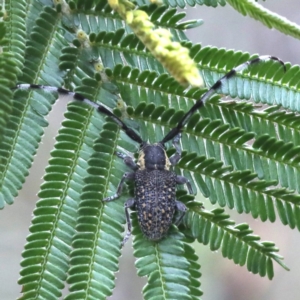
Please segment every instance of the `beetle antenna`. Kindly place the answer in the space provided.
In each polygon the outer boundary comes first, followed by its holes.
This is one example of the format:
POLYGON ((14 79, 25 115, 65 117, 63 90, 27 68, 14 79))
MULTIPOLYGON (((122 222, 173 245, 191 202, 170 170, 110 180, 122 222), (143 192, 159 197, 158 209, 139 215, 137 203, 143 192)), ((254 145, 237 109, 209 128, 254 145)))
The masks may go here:
POLYGON ((13 89, 39 89, 49 91, 54 91, 60 93, 58 94, 66 95, 70 95, 72 96, 74 100, 80 101, 87 104, 95 109, 95 110, 108 116, 117 124, 120 126, 120 127, 127 135, 129 137, 134 141, 140 144, 140 145, 144 144, 144 142, 138 134, 132 129, 127 126, 123 121, 104 106, 98 103, 96 103, 86 98, 82 95, 78 93, 67 90, 67 89, 41 85, 33 84, 20 84, 15 87, 11 89, 15 90, 13 89))
POLYGON ((283 65, 284 71, 286 71, 286 68, 282 60, 276 57, 272 56, 260 56, 241 64, 235 68, 234 68, 226 74, 213 84, 211 88, 200 98, 182 118, 178 123, 176 127, 175 127, 162 139, 161 143, 164 144, 172 139, 181 132, 182 129, 197 110, 205 105, 206 101, 214 94, 215 94, 225 81, 236 75, 237 72, 240 72, 249 66, 258 62, 268 60, 273 60, 277 61, 283 65))

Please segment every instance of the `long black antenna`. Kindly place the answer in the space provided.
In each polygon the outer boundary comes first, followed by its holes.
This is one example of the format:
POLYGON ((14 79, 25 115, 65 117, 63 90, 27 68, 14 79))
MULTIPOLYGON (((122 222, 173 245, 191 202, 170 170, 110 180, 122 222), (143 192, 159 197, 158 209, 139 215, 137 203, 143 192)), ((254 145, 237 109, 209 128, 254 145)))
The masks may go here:
POLYGON ((182 118, 178 123, 176 127, 175 127, 164 137, 160 143, 164 144, 165 143, 173 139, 176 135, 180 133, 182 129, 186 124, 192 116, 199 108, 203 107, 205 103, 212 95, 216 93, 217 89, 220 88, 224 81, 228 80, 239 72, 251 65, 257 63, 261 61, 270 60, 275 60, 279 62, 283 65, 285 71, 286 69, 284 63, 279 58, 272 56, 261 56, 241 64, 230 71, 213 84, 213 85, 191 108, 182 118))
POLYGON ((123 131, 134 141, 140 144, 140 145, 144 144, 144 142, 141 138, 134 130, 130 128, 119 118, 115 115, 108 109, 104 106, 100 104, 94 102, 86 98, 82 95, 78 93, 67 90, 68 89, 54 87, 50 86, 31 84, 20 84, 13 88, 14 89, 39 89, 49 91, 53 91, 63 95, 71 95, 74 99, 82 102, 87 104, 95 109, 99 112, 104 114, 110 117, 114 122, 118 124, 123 131))

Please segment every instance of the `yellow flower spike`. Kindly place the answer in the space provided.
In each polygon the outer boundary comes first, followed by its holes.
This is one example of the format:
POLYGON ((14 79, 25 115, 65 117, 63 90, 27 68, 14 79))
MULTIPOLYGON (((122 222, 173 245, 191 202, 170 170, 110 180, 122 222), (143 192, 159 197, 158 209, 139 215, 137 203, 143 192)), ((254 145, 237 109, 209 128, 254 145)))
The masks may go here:
POLYGON ((127 13, 126 11, 126 16, 125 20, 128 25, 132 24, 132 23, 134 16, 133 12, 132 11, 128 11, 127 13))
POLYGON ((154 24, 148 20, 146 20, 142 17, 138 16, 140 17, 136 17, 133 19, 132 26, 135 26, 136 28, 136 30, 141 31, 145 28, 153 28, 154 26, 154 24))
POLYGON ((118 7, 118 13, 122 16, 126 16, 127 9, 125 5, 120 4, 118 7))
POLYGON ((183 48, 180 43, 176 42, 172 42, 172 44, 171 44, 173 49, 180 51, 180 50, 183 51, 187 48, 183 48))
POLYGON ((158 39, 154 41, 156 42, 156 43, 153 48, 153 52, 154 50, 155 52, 157 47, 162 47, 169 52, 168 45, 169 45, 167 41, 165 40, 160 40, 158 39))
POLYGON ((150 20, 150 18, 146 12, 141 10, 132 10, 133 3, 126 0, 108 0, 108 2, 112 8, 120 14, 131 28, 136 35, 144 44, 149 50, 180 84, 185 85, 199 86, 203 85, 203 81, 194 61, 190 58, 188 49, 184 47, 179 43, 171 40, 172 36, 169 30, 161 28, 156 29, 154 24, 150 20))
POLYGON ((149 20, 149 15, 144 11, 140 10, 136 10, 134 11, 133 12, 135 17, 139 17, 140 16, 144 18, 145 19, 149 20))
POLYGON ((108 2, 112 9, 113 8, 114 10, 118 10, 119 5, 119 1, 117 0, 108 0, 108 2))
POLYGON ((145 44, 148 41, 155 43, 156 43, 158 39, 157 38, 154 32, 150 29, 151 30, 146 30, 141 32, 140 40, 141 39, 145 44))
POLYGON ((158 45, 155 49, 155 55, 156 53, 155 57, 166 57, 168 53, 168 52, 165 48, 160 45, 158 45))
POLYGON ((130 1, 125 0, 121 0, 121 1, 123 4, 127 9, 126 9, 127 11, 132 10, 135 8, 135 4, 130 1))
POLYGON ((153 32, 153 24, 150 22, 146 22, 142 25, 144 26, 138 26, 134 25, 133 27, 137 27, 136 33, 142 35, 149 34, 152 30, 153 32))

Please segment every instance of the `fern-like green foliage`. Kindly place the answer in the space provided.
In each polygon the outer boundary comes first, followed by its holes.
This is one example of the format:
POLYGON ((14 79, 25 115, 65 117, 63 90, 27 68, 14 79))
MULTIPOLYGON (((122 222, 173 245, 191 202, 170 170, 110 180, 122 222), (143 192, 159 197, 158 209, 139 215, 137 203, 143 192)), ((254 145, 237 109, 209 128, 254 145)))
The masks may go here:
MULTIPOLYGON (((184 129, 182 139, 183 156, 174 171, 190 179, 194 189, 220 207, 209 210, 179 187, 176 198, 185 203, 189 210, 179 228, 173 226, 166 238, 156 243, 146 240, 139 229, 135 212, 132 213, 134 253, 138 275, 147 277, 148 281, 142 292, 145 299, 197 299, 201 296, 199 259, 190 243, 196 241, 210 247, 212 251, 221 250, 222 255, 252 272, 273 279, 273 261, 286 268, 274 243, 261 241, 246 223, 238 224, 231 220, 228 212, 233 209, 273 223, 278 216, 283 225, 300 230, 300 158, 299 154, 300 132, 300 95, 299 66, 286 65, 286 73, 278 62, 268 61, 250 67, 226 82, 218 92, 237 100, 222 100, 219 95, 212 97, 203 108, 192 117, 184 129)), ((47 123, 45 119, 58 95, 42 90, 15 90, 13 99, 13 88, 17 82, 64 86, 109 107, 146 140, 153 142, 161 140, 165 133, 175 126, 182 116, 204 93, 205 89, 181 87, 164 69, 105 0, 85 1, 12 1, 5 1, 3 20, 0 24, 0 43, 3 50, 0 55, 1 124, 0 207, 13 203, 28 174, 47 123)), ((23 287, 20 299, 59 299, 67 282, 70 290, 64 299, 105 299, 112 294, 119 262, 125 222, 124 203, 133 192, 130 184, 118 200, 106 203, 101 200, 114 192, 127 166, 115 156, 115 152, 135 153, 138 147, 110 119, 81 103, 70 103, 49 160, 33 215, 30 231, 22 256, 20 283, 23 287)), ((139 0, 136 7, 146 12, 156 26, 168 29, 173 34, 173 39, 189 49, 208 87, 232 68, 250 59, 250 54, 192 44, 187 38, 183 30, 200 25, 201 21, 181 21, 186 15, 175 8, 203 4, 211 6, 225 5, 225 0, 171 1, 165 0, 163 7, 139 0)), ((238 10, 276 28, 269 15, 251 10, 247 1, 239 1, 238 10)), ((277 17, 282 31, 299 37, 286 21, 277 17)), ((175 152, 169 147, 168 156, 175 152)))
POLYGON ((244 15, 248 15, 257 20, 261 22, 266 26, 270 28, 274 28, 286 34, 294 37, 299 39, 300 35, 300 26, 297 24, 281 17, 277 14, 268 10, 261 5, 252 1, 246 0, 226 0, 231 6, 244 15))

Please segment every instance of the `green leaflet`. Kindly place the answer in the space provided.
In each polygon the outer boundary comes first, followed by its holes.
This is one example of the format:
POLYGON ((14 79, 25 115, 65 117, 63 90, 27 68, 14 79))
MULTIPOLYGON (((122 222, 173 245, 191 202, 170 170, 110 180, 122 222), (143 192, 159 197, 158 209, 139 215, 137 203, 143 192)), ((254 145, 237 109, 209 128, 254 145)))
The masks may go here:
MULTIPOLYGON (((101 126, 101 121, 93 110, 77 104, 71 104, 69 110, 66 114, 66 118, 60 131, 55 146, 55 150, 51 152, 52 157, 49 162, 44 179, 44 182, 39 193, 40 199, 35 210, 31 228, 30 227, 31 235, 26 239, 31 243, 23 253, 23 257, 22 268, 33 266, 39 270, 39 281, 36 281, 35 277, 30 276, 31 272, 21 278, 19 282, 24 286, 24 291, 22 299, 27 299, 33 294, 38 294, 46 290, 52 298, 59 297, 66 278, 66 274, 70 260, 71 244, 75 230, 76 220, 78 216, 78 206, 81 192, 84 185, 83 179, 87 174, 87 162, 82 160, 83 157, 88 158, 91 152, 92 141, 98 136, 97 126, 101 126), (48 278, 53 268, 59 273, 65 275, 50 279, 48 278), (42 242, 47 247, 40 251, 36 241, 42 242), (39 260, 33 262, 28 259, 38 255, 39 260), (83 134, 88 131, 88 135, 83 134), (49 279, 51 283, 49 287, 49 279)), ((34 269, 30 269, 36 273, 34 269)))
POLYGON ((12 51, 14 54, 15 62, 19 70, 18 71, 22 68, 22 65, 24 61, 25 45, 26 42, 25 37, 26 5, 26 1, 5 1, 5 9, 8 16, 5 22, 6 24, 6 34, 7 44, 5 47, 7 51, 12 51))
POLYGON ((134 254, 137 259, 136 264, 139 276, 148 276, 148 284, 143 288, 144 299, 156 299, 158 295, 164 295, 164 299, 194 299, 202 294, 196 281, 200 276, 200 267, 195 261, 197 257, 192 248, 181 240, 182 236, 172 228, 167 237, 158 243, 146 241, 137 224, 136 214, 133 219, 134 231, 134 254), (176 260, 176 269, 172 261, 176 260), (173 246, 170 247, 170 242, 173 246))
POLYGON ((68 282, 70 285, 71 293, 64 299, 73 299, 82 295, 82 285, 86 286, 85 294, 88 294, 97 299, 102 299, 111 295, 111 292, 114 287, 114 273, 118 271, 118 259, 121 255, 120 246, 122 240, 123 226, 125 220, 123 207, 124 203, 121 199, 104 204, 100 201, 107 195, 107 189, 111 188, 111 180, 116 186, 118 183, 114 178, 119 178, 124 170, 124 166, 113 166, 114 152, 116 146, 116 140, 118 136, 110 134, 112 130, 118 133, 118 129, 117 124, 107 123, 99 138, 94 143, 94 150, 96 150, 88 161, 89 165, 88 171, 89 175, 86 177, 80 204, 78 208, 78 215, 76 228, 77 232, 74 237, 73 242, 73 249, 70 255, 70 266, 68 282), (104 152, 100 153, 99 148, 104 152), (104 282, 106 284, 98 284, 104 282))
POLYGON ((259 21, 269 28, 274 28, 284 33, 294 37, 298 39, 300 38, 300 28, 297 24, 290 21, 268 10, 261 5, 257 3, 247 0, 241 0, 243 1, 235 0, 226 0, 231 6, 244 15, 248 15, 253 18, 259 21))
MULTIPOLYGON (((41 95, 36 97, 34 101, 32 97, 33 92, 31 91, 24 97, 24 92, 18 90, 17 95, 21 95, 14 102, 14 106, 13 111, 3 138, 2 155, 3 158, 1 166, 2 179, 1 198, 1 207, 4 206, 3 200, 8 203, 12 203, 14 197, 18 196, 18 191, 24 182, 39 143, 43 133, 43 129, 47 124, 43 117, 49 112, 54 101, 53 95, 44 96, 43 93, 36 93, 41 95), (38 107, 35 101, 39 102, 38 107)), ((41 18, 46 18, 48 22, 46 27, 45 23, 41 23, 35 27, 32 33, 33 39, 29 45, 25 54, 26 62, 23 71, 23 80, 34 83, 34 79, 37 75, 33 72, 38 72, 41 79, 54 84, 61 84, 62 80, 61 73, 57 73, 55 69, 50 70, 46 67, 43 71, 42 63, 49 64, 50 60, 52 64, 58 63, 59 55, 58 49, 61 49, 64 44, 62 37, 57 32, 57 13, 52 9, 47 7, 41 13, 41 18), (45 53, 46 49, 51 49, 52 47, 57 50, 45 53), (57 37, 51 40, 54 32, 57 37), (42 36, 42 40, 37 38, 42 36), (38 61, 39 57, 43 61, 38 61), (39 42, 38 47, 36 38, 39 42), (30 51, 34 48, 34 52, 30 51)))
POLYGON ((186 227, 185 233, 194 238, 205 245, 210 244, 211 251, 215 251, 221 248, 222 255, 232 260, 237 264, 242 266, 246 264, 248 270, 255 274, 259 273, 261 277, 267 275, 271 280, 274 274, 273 273, 272 259, 276 260, 280 265, 286 269, 288 269, 282 262, 282 257, 277 255, 278 250, 273 243, 263 242, 258 242, 260 237, 252 234, 252 231, 247 224, 240 224, 235 226, 234 221, 229 220, 229 215, 225 214, 223 209, 215 209, 209 212, 201 209, 199 205, 190 203, 190 211, 184 220, 184 224, 186 227), (198 222, 198 226, 193 225, 198 222))

